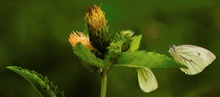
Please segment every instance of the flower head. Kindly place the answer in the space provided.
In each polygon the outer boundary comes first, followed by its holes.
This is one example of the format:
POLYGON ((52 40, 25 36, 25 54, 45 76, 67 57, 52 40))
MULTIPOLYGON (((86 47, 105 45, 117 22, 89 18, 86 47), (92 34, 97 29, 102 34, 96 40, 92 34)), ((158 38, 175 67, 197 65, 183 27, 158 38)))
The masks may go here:
POLYGON ((90 7, 89 7, 87 11, 86 12, 86 19, 87 25, 89 29, 89 30, 93 30, 96 31, 106 26, 106 22, 105 17, 103 12, 98 6, 94 5, 90 7))
POLYGON ((86 46, 87 46, 87 49, 88 47, 91 51, 92 47, 91 44, 88 37, 87 37, 81 32, 75 32, 73 31, 70 35, 70 36, 68 40, 71 44, 71 45, 73 48, 77 45, 76 44, 80 42, 86 46))
POLYGON ((127 36, 132 37, 134 34, 134 32, 130 30, 124 30, 122 31, 121 32, 122 37, 123 36, 127 36))

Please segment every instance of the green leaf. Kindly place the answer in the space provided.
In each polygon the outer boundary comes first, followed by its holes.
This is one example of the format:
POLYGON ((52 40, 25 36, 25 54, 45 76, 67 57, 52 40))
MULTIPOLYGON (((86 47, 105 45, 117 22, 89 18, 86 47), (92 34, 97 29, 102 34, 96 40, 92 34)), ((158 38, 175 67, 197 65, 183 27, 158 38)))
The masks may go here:
POLYGON ((133 51, 138 50, 142 36, 143 35, 139 35, 137 36, 136 36, 130 44, 130 46, 129 51, 133 51))
POLYGON ((102 70, 102 68, 99 68, 89 64, 84 61, 81 61, 82 65, 91 72, 100 73, 102 70))
POLYGON ((31 70, 20 68, 22 67, 12 66, 7 66, 6 68, 13 71, 17 73, 23 77, 32 84, 33 88, 34 86, 37 91, 38 89, 38 91, 41 95, 43 97, 65 97, 64 93, 60 91, 59 90, 56 85, 55 87, 52 82, 51 83, 47 77, 43 77, 43 76, 34 71, 29 71, 31 70))
POLYGON ((120 57, 119 58, 119 59, 118 63, 120 63, 115 65, 116 66, 121 66, 132 67, 149 68, 181 68, 179 67, 183 68, 187 68, 185 66, 181 64, 176 62, 172 59, 164 55, 159 54, 154 52, 138 51, 134 51, 132 52, 126 52, 122 53, 120 57))
POLYGON ((74 54, 78 56, 81 60, 91 65, 96 67, 103 68, 105 65, 105 61, 101 60, 101 59, 96 57, 86 46, 81 43, 78 43, 74 48, 74 54))

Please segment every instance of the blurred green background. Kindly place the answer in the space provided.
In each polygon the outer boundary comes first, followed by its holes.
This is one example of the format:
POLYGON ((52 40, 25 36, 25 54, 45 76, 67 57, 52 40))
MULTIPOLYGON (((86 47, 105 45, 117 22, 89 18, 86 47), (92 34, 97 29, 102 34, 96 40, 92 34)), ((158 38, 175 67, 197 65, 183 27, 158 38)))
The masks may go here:
POLYGON ((186 0, 182 1, 172 0, 135 0, 131 1, 125 0, 108 0, 97 1, 67 0, 63 1, 55 0, 51 1, 47 0, 24 1, 18 0, 1 0, 0 3, 0 97, 40 97, 33 87, 24 79, 18 75, 8 70, 4 69, 5 66, 14 65, 37 71, 51 80, 58 85, 59 89, 64 91, 67 97, 99 97, 100 87, 100 79, 98 74, 92 73, 85 69, 80 63, 76 56, 72 53, 72 49, 68 41, 69 34, 73 31, 84 31, 85 27, 85 12, 88 7, 94 4, 101 5, 102 10, 106 11, 106 18, 110 26, 111 31, 116 31, 130 29, 136 32, 136 34, 143 34, 142 44, 140 49, 146 49, 168 55, 169 44, 192 44, 207 48, 217 56, 217 59, 200 74, 193 76, 186 75, 178 69, 152 69, 158 81, 159 87, 157 90, 150 93, 145 93, 140 90, 137 79, 136 70, 132 68, 124 68, 120 67, 114 68, 109 72, 109 76, 107 97, 220 97, 220 62, 218 59, 220 55, 220 2, 219 0, 186 0))

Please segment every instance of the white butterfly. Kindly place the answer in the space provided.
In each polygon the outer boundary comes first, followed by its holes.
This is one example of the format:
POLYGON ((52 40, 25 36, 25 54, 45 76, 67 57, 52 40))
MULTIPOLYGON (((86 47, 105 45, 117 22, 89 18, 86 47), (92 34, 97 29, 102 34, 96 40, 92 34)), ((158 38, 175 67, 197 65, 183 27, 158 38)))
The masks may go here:
POLYGON ((182 45, 178 46, 172 45, 169 50, 169 52, 174 59, 176 61, 183 64, 184 65, 185 65, 189 68, 180 68, 182 71, 189 75, 192 75, 200 73, 203 69, 213 62, 216 58, 216 57, 213 53, 206 49, 198 46, 190 45, 182 45))
POLYGON ((156 79, 153 73, 150 69, 151 68, 137 68, 137 72, 138 76, 139 85, 142 91, 146 92, 150 92, 158 88, 158 84, 156 79))

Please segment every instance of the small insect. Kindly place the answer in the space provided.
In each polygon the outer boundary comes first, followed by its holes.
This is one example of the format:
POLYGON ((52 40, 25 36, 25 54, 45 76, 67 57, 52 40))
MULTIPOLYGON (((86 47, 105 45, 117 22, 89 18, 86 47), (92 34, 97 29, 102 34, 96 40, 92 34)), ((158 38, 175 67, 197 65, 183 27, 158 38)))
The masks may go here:
POLYGON ((178 46, 172 45, 171 46, 168 52, 170 53, 170 54, 174 59, 176 61, 182 64, 187 66, 187 68, 180 68, 182 71, 189 75, 192 75, 200 73, 200 72, 204 70, 203 69, 213 62, 216 58, 216 56, 210 51, 204 48, 198 46, 190 45, 182 45, 178 46))
POLYGON ((147 93, 152 91, 158 88, 158 84, 156 78, 150 68, 137 68, 137 72, 138 76, 139 85, 142 91, 147 92, 147 93))

